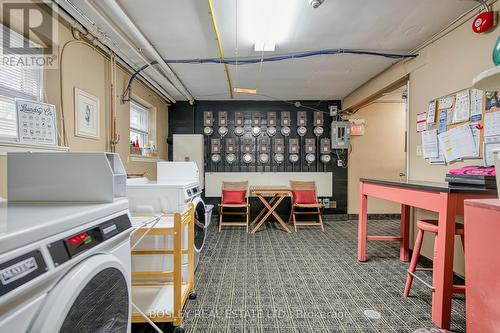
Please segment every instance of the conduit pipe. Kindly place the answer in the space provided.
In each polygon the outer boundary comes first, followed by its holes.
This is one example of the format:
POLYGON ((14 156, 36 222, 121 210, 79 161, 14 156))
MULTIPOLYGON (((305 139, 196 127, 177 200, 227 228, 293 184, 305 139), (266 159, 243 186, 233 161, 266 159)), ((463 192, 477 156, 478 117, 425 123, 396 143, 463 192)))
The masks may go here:
POLYGON ((143 49, 149 53, 158 63, 160 67, 165 73, 174 86, 176 87, 183 96, 191 102, 194 102, 194 98, 172 70, 157 51, 137 27, 133 21, 129 17, 115 0, 100 1, 100 4, 105 4, 107 9, 115 15, 120 20, 121 26, 137 40, 143 49))
MULTIPOLYGON (((208 0, 209 12, 216 37, 219 55, 221 60, 224 60, 224 54, 222 46, 222 43, 218 29, 215 16, 212 0, 208 0)), ((224 69, 228 86, 230 98, 233 99, 233 90, 230 76, 228 68, 228 64, 224 63, 224 69)))
MULTIPOLYGON (((55 9, 58 15, 62 17, 66 21, 73 27, 80 31, 88 39, 94 39, 93 43, 109 55, 110 55, 112 51, 117 55, 117 62, 121 64, 124 68, 129 68, 132 72, 136 71, 133 67, 123 60, 128 58, 119 50, 115 49, 114 45, 109 45, 113 43, 105 36, 109 40, 104 40, 103 36, 99 41, 95 36, 91 35, 90 31, 100 31, 94 26, 96 25, 68 0, 54 0, 58 6, 55 9), (79 18, 81 20, 76 20, 66 12, 67 11, 72 15, 79 18)), ((175 103, 175 99, 168 93, 152 78, 146 74, 140 74, 145 83, 157 93, 168 101, 175 103)), ((130 45, 129 46, 141 60, 148 64, 148 60, 143 55, 138 52, 134 46, 130 45)), ((160 76, 165 77, 162 73, 155 68, 150 68, 160 76)))

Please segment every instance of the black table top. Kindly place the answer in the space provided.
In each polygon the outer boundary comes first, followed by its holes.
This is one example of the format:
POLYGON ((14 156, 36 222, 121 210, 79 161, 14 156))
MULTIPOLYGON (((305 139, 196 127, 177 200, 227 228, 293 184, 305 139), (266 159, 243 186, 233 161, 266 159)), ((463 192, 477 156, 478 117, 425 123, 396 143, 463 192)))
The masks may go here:
POLYGON ((496 194, 497 190, 493 189, 489 189, 469 187, 449 187, 448 183, 444 182, 411 181, 399 181, 393 180, 375 179, 361 178, 360 181, 365 183, 369 183, 383 185, 405 188, 409 188, 422 190, 435 192, 458 193, 488 194, 496 194))

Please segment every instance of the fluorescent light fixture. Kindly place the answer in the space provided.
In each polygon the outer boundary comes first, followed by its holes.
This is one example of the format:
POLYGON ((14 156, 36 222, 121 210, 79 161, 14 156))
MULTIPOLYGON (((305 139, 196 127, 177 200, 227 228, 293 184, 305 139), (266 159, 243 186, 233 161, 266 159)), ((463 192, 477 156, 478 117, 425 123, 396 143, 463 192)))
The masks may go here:
POLYGON ((233 88, 233 92, 237 93, 248 94, 255 94, 257 93, 256 89, 251 89, 237 88, 233 88))
POLYGON ((296 12, 304 0, 240 0, 240 9, 242 33, 242 37, 250 43, 254 45, 254 50, 258 52, 268 52, 275 51, 276 45, 285 41, 289 35, 296 12))

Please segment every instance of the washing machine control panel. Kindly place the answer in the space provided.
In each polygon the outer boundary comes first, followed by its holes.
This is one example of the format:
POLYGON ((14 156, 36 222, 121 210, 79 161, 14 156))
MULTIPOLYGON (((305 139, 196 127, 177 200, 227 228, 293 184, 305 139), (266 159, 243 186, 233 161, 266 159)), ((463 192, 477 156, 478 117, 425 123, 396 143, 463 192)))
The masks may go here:
POLYGON ((189 188, 185 190, 186 196, 186 198, 185 202, 187 202, 191 201, 194 197, 198 196, 201 192, 201 191, 200 187, 196 186, 196 187, 189 188))
POLYGON ((47 246, 55 265, 57 266, 90 249, 126 230, 131 227, 131 223, 129 217, 125 214, 102 223, 92 228, 84 230, 78 233, 52 243, 47 246))

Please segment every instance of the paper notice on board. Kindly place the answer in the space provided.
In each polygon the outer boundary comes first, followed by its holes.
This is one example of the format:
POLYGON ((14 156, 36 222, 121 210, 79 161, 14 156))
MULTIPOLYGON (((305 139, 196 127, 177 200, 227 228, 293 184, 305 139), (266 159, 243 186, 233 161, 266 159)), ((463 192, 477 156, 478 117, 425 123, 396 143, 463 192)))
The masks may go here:
POLYGON ((422 134, 422 143, 423 157, 426 158, 436 158, 439 156, 438 139, 437 129, 432 129, 434 130, 423 131, 422 134))
POLYGON ((445 158, 448 163, 462 158, 476 155, 476 149, 473 134, 469 125, 465 123, 464 125, 458 126, 438 135, 439 143, 442 147, 445 158))
POLYGON ((427 121, 426 123, 427 117, 427 113, 423 112, 425 113, 421 113, 417 114, 416 119, 417 117, 417 123, 416 128, 417 126, 417 132, 421 132, 426 130, 427 128, 427 121))
POLYGON ((464 90, 457 93, 453 110, 453 123, 458 123, 470 120, 470 110, 471 106, 470 99, 470 90, 464 90))
POLYGON ((484 138, 483 149, 483 158, 484 166, 493 166, 494 164, 494 157, 493 152, 499 148, 500 148, 500 136, 489 136, 491 137, 486 137, 484 138))
POLYGON ((453 95, 448 95, 450 96, 446 96, 439 98, 438 103, 438 108, 439 110, 448 109, 452 108, 454 104, 455 100, 455 96, 453 95))
POLYGON ((471 92, 471 104, 470 117, 470 121, 474 122, 478 122, 482 120, 482 115, 484 107, 483 98, 484 95, 482 90, 472 89, 471 92))
POLYGON ((429 163, 432 165, 441 165, 446 164, 446 162, 443 150, 442 149, 441 144, 440 146, 438 142, 438 150, 439 154, 437 158, 429 158, 429 163))
POLYGON ((466 157, 474 158, 478 158, 480 154, 480 139, 481 133, 479 129, 477 127, 478 123, 472 123, 474 124, 469 124, 474 140, 476 153, 474 154, 476 155, 468 156, 466 157))
POLYGON ((500 135, 500 110, 495 110, 497 111, 490 111, 486 112, 484 122, 484 136, 496 136, 500 135))
POLYGON ((488 167, 489 166, 494 166, 495 164, 495 151, 500 151, 500 141, 496 142, 484 142, 483 154, 483 158, 484 166, 488 167))
POLYGON ((434 100, 429 102, 427 116, 427 123, 430 124, 434 124, 436 121, 436 100, 434 100))
POLYGON ((438 114, 438 133, 442 133, 446 131, 447 129, 447 111, 445 110, 440 110, 438 114))

